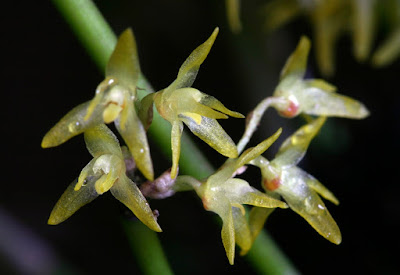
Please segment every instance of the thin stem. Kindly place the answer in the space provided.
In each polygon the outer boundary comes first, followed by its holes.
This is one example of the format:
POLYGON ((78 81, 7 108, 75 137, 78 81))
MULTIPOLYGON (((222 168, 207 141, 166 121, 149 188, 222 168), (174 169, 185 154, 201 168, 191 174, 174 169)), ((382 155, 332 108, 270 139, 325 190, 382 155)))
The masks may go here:
POLYGON ((159 240, 157 235, 141 222, 137 220, 132 221, 128 220, 122 220, 122 224, 128 238, 132 251, 136 258, 137 262, 144 274, 163 274, 168 275, 173 274, 163 250, 159 243, 159 240))
POLYGON ((286 102, 282 102, 282 99, 278 97, 267 97, 259 103, 253 111, 247 116, 246 127, 245 131, 242 137, 239 142, 238 141, 237 147, 239 154, 243 151, 252 136, 256 130, 264 113, 269 107, 270 106, 276 104, 283 104, 286 102))
MULTIPOLYGON (((116 43, 116 36, 112 32, 110 27, 91 0, 53 0, 53 2, 65 19, 95 62, 100 69, 104 71, 108 59, 116 43)), ((271 242, 265 241, 270 239, 265 231, 262 231, 254 244, 254 248, 250 251, 250 255, 246 257, 255 269, 266 275, 271 269, 277 261, 282 275, 295 269, 290 262, 279 249, 277 246, 271 245, 271 242), (268 259, 266 260, 264 255, 268 255, 268 259), (270 264, 271 268, 267 268, 270 264)), ((214 170, 200 150, 195 145, 186 135, 182 135, 182 143, 180 163, 180 170, 184 173, 199 179, 210 175, 214 170)), ((155 111, 152 125, 149 130, 150 137, 156 142, 160 149, 170 155, 170 138, 171 128, 170 124, 161 118, 155 111)), ((148 91, 146 92, 153 92, 151 86, 142 75, 139 80, 138 86, 148 91)), ((133 238, 131 229, 134 228, 127 225, 128 235, 133 238)), ((155 241, 151 244, 159 247, 160 243, 155 241)), ((159 259, 152 258, 151 265, 159 259)), ((142 245, 151 248, 148 243, 142 245)), ((148 229, 150 233, 156 234, 148 229)))
POLYGON ((254 243, 251 249, 245 257, 245 258, 259 274, 283 274, 288 275, 301 274, 294 267, 283 252, 280 249, 270 235, 265 232, 266 231, 261 231, 254 243))
POLYGON ((96 6, 91 0, 53 0, 53 3, 60 12, 78 39, 82 44, 97 66, 99 68, 104 72, 109 58, 116 44, 117 40, 116 36, 113 31, 96 6))

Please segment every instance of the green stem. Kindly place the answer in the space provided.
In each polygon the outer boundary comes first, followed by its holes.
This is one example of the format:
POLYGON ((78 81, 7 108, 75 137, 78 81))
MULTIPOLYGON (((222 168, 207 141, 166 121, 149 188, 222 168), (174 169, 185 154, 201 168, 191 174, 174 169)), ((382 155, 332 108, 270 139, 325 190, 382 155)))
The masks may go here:
MULTIPOLYGON (((53 2, 63 16, 94 61, 99 68, 104 71, 108 59, 116 43, 116 37, 111 28, 91 0, 53 0, 53 2)), ((265 231, 262 231, 254 244, 252 249, 246 257, 255 269, 263 274, 267 274, 273 271, 279 271, 279 274, 285 274, 296 273, 294 267, 277 246, 273 245, 272 241, 265 231)), ((196 146, 186 135, 182 135, 180 168, 183 173, 200 179, 210 175, 214 170, 200 150, 196 146)), ((154 112, 154 118, 151 126, 149 130, 150 137, 157 143, 161 150, 170 155, 170 136, 171 126, 156 113, 158 112, 154 112)), ((145 89, 149 92, 153 91, 148 81, 142 76, 139 81, 138 86, 145 89)), ((128 223, 124 223, 127 233, 130 238, 136 236, 131 232, 136 228, 128 223)), ((150 244, 161 249, 160 243, 153 240, 150 244)), ((148 246, 149 250, 153 249, 148 242, 142 246, 148 246)), ((159 259, 153 258, 150 266, 159 259)), ((156 234, 148 230, 152 234, 156 234)))
POLYGON ((132 250, 136 258, 137 262, 144 274, 163 274, 167 275, 174 274, 170 268, 163 250, 159 243, 158 235, 153 231, 149 230, 144 224, 137 220, 133 221, 127 220, 122 220, 122 224, 127 236, 132 250))

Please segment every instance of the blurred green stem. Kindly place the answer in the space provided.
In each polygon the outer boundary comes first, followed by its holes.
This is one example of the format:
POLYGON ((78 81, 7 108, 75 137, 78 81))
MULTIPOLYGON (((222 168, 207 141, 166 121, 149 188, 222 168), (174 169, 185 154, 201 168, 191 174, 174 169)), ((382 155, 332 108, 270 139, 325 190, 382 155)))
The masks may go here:
MULTIPOLYGON (((111 28, 106 21, 95 5, 91 0, 53 0, 54 4, 62 15, 84 47, 97 65, 103 71, 116 43, 116 37, 111 28)), ((298 273, 286 257, 272 241, 265 231, 260 234, 246 258, 253 267, 256 270, 261 274, 293 274, 298 273)), ((183 135, 180 162, 180 170, 184 173, 200 179, 206 177, 215 171, 202 153, 187 135, 183 135)), ((154 112, 154 118, 149 131, 150 138, 157 144, 164 153, 170 155, 170 125, 159 116, 157 112, 154 112)), ((126 220, 123 224, 131 243, 141 244, 141 240, 152 235, 152 241, 141 245, 141 250, 144 246, 148 246, 148 252, 157 251, 162 248, 155 233, 146 228, 138 229, 130 222, 126 220)), ((145 89, 148 92, 154 92, 147 80, 142 76, 139 81, 138 87, 145 89)), ((165 258, 162 253, 156 253, 148 256, 152 259, 152 265, 159 260, 165 262, 165 258)), ((154 269, 146 269, 147 274, 161 274, 159 273, 152 273, 154 269)))
POLYGON ((127 236, 132 250, 136 258, 137 262, 144 274, 163 274, 167 275, 174 274, 170 268, 163 250, 159 242, 158 236, 153 231, 148 229, 148 227, 138 220, 132 220, 123 219, 122 224, 127 236))

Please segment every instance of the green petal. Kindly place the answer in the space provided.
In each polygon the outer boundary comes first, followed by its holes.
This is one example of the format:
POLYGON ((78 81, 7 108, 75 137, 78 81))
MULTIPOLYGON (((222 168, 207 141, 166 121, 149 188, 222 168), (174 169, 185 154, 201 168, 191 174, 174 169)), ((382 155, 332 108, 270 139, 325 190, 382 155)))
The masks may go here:
POLYGON ((112 131, 104 124, 99 124, 89 129, 84 133, 84 137, 87 149, 93 157, 98 157, 105 154, 114 154, 122 158, 122 154, 118 139, 112 131))
MULTIPOLYGON (((178 114, 187 113, 195 113, 201 116, 205 116, 210 118, 219 119, 224 119, 228 117, 225 114, 218 112, 207 106, 201 104, 201 99, 206 95, 196 89, 192 88, 181 88, 169 93, 167 98, 164 89, 161 102, 157 100, 157 105, 163 104, 162 109, 174 114, 175 118, 178 114)), ((159 106, 156 108, 160 108, 159 106)))
POLYGON ((300 91, 296 96, 299 101, 301 110, 304 113, 312 115, 342 117, 354 119, 363 119, 369 115, 369 111, 361 102, 346 96, 326 90, 321 89, 320 83, 316 83, 311 81, 306 82, 306 88, 300 91))
POLYGON ((325 199, 328 200, 336 205, 340 204, 339 203, 339 200, 335 197, 333 193, 330 191, 323 185, 319 181, 309 174, 306 173, 306 177, 307 179, 306 181, 307 185, 319 194, 325 199))
POLYGON ((245 117, 241 114, 237 112, 232 111, 227 108, 218 100, 214 97, 206 94, 202 94, 202 96, 200 100, 200 103, 207 106, 220 112, 228 115, 232 117, 240 118, 244 118, 245 117))
POLYGON ((157 222, 155 217, 145 198, 140 191, 136 184, 124 175, 123 175, 113 185, 110 190, 114 197, 117 199, 130 209, 136 216, 140 220, 147 226, 151 229, 158 232, 162 231, 160 227, 157 222))
POLYGON ((287 208, 288 206, 283 202, 279 200, 269 196, 267 194, 263 193, 252 187, 245 181, 241 179, 237 178, 233 178, 228 180, 224 184, 225 196, 228 197, 231 203, 252 205, 260 207, 273 208, 279 207, 280 208, 287 208))
POLYGON ((252 239, 249 226, 246 217, 239 208, 235 207, 232 207, 232 212, 234 225, 235 237, 235 241, 237 245, 241 248, 241 252, 240 255, 244 255, 250 250, 252 243, 252 239))
POLYGON ((185 87, 190 87, 193 83, 196 77, 201 64, 202 64, 210 51, 213 44, 219 31, 219 28, 215 28, 211 36, 202 44, 195 49, 185 61, 180 68, 176 80, 168 86, 165 90, 166 93, 169 93, 177 89, 185 87))
POLYGON ((232 265, 234 264, 235 248, 235 230, 233 220, 232 208, 227 200, 223 198, 219 199, 219 206, 217 209, 210 209, 221 217, 223 224, 221 232, 221 236, 224 248, 225 248, 226 254, 230 264, 232 265))
POLYGON ((249 226, 253 242, 255 240, 261 231, 264 227, 266 221, 269 216, 276 209, 274 208, 254 207, 253 207, 250 212, 249 217, 249 226))
POLYGON ((128 147, 135 161, 138 168, 147 179, 153 180, 154 178, 153 166, 150 153, 150 149, 149 147, 145 129, 135 110, 133 100, 129 99, 126 103, 124 110, 124 116, 121 115, 115 122, 116 127, 118 131, 121 135, 128 147), (126 118, 125 125, 121 125, 123 116, 126 118))
POLYGON ((63 143, 73 137, 77 135, 82 133, 91 127, 104 122, 101 113, 102 115, 103 108, 100 107, 95 109, 93 115, 87 120, 84 119, 89 105, 89 101, 85 103, 81 104, 74 108, 63 117, 56 125, 51 128, 47 134, 43 138, 41 146, 45 148, 57 146, 63 143))
POLYGON ((275 158, 272 162, 280 167, 291 166, 296 165, 304 156, 311 141, 317 134, 326 120, 326 117, 320 117, 303 126, 294 133, 283 142, 275 158))
POLYGON ((302 36, 294 52, 290 56, 286 62, 281 72, 280 78, 281 80, 286 77, 290 75, 295 76, 299 78, 303 78, 307 67, 307 63, 308 55, 310 50, 311 44, 310 40, 306 36, 302 36))
POLYGON ((95 189, 94 184, 98 177, 91 176, 86 179, 86 183, 77 191, 73 190, 77 182, 76 180, 69 185, 56 204, 53 209, 48 220, 48 224, 52 225, 56 225, 66 220, 85 204, 89 203, 99 196, 95 189))
POLYGON ((315 191, 308 187, 306 173, 300 169, 294 167, 283 173, 282 174, 282 185, 275 191, 282 196, 291 209, 301 216, 322 236, 333 243, 340 244, 341 240, 341 234, 339 228, 327 209, 323 202, 315 191))
POLYGON ((241 155, 238 159, 236 164, 236 168, 238 168, 249 163, 252 160, 256 158, 266 151, 276 140, 280 135, 282 131, 282 128, 279 128, 277 132, 276 132, 270 137, 262 142, 256 146, 248 149, 244 152, 241 155))
POLYGON ((179 117, 189 128, 193 133, 222 155, 232 158, 236 158, 238 155, 237 149, 235 144, 227 133, 223 129, 215 119, 208 118, 203 116, 200 124, 191 118, 180 115, 179 117))
POLYGON ((181 137, 183 129, 183 123, 177 120, 172 122, 171 139, 172 159, 171 177, 172 179, 176 177, 178 172, 179 160, 180 156, 181 144, 181 137))
POLYGON ((129 27, 121 34, 118 40, 114 50, 110 58, 106 67, 106 77, 113 77, 117 79, 119 83, 129 88, 132 92, 136 92, 136 87, 140 72, 139 59, 138 60, 137 49, 135 39, 132 31, 129 27))

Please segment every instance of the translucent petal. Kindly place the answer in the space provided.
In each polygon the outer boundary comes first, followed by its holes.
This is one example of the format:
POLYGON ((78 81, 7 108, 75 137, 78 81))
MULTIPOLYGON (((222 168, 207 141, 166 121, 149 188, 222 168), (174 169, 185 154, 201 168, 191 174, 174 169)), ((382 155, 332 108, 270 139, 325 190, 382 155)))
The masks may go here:
POLYGON ((56 225, 66 220, 85 204, 89 203, 99 196, 95 189, 94 184, 98 177, 89 176, 91 177, 88 177, 85 185, 77 191, 73 190, 77 182, 77 181, 72 182, 65 191, 60 198, 54 207, 52 211, 48 220, 48 224, 52 225, 56 225))
POLYGON ((110 190, 113 196, 121 202, 131 210, 136 216, 140 220, 151 229, 158 232, 162 231, 160 227, 157 222, 155 217, 145 198, 140 191, 136 184, 124 175, 122 175, 114 184, 110 190))
POLYGON ((104 109, 100 107, 95 109, 93 116, 91 116, 89 120, 84 120, 89 102, 81 104, 74 108, 69 112, 54 126, 47 132, 42 141, 41 146, 45 148, 57 146, 63 143, 73 137, 77 135, 82 133, 91 127, 98 124, 103 123, 103 120, 101 114, 104 109))
POLYGON ((303 80, 303 82, 306 86, 307 87, 314 87, 323 90, 327 92, 336 92, 337 90, 337 88, 333 85, 329 83, 322 79, 306 79, 308 80, 303 80))
POLYGON ((330 191, 316 179, 312 176, 306 173, 307 180, 306 181, 307 185, 323 197, 323 198, 328 200, 336 205, 340 204, 339 203, 339 200, 335 197, 333 193, 330 191))
POLYGON ((198 90, 193 88, 181 88, 169 93, 168 99, 164 94, 162 99, 164 100, 162 104, 167 105, 162 109, 169 109, 177 115, 177 114, 189 112, 194 113, 211 118, 218 119, 224 119, 228 117, 225 114, 218 112, 207 106, 201 104, 201 100, 205 95, 198 90))
POLYGON ((235 144, 227 133, 223 129, 215 119, 211 119, 206 117, 202 117, 201 124, 197 124, 193 119, 180 115, 180 119, 186 124, 193 133, 205 142, 214 149, 224 156, 232 158, 236 158, 238 155, 237 149, 235 144))
POLYGON ((240 255, 244 255, 250 250, 252 243, 252 239, 249 227, 247 220, 245 216, 240 209, 236 207, 232 207, 232 212, 234 225, 235 237, 235 241, 237 245, 241 248, 241 252, 240 255))
POLYGON ((245 117, 241 114, 237 112, 232 111, 227 108, 218 100, 214 97, 206 94, 202 94, 202 96, 200 100, 200 103, 207 106, 220 112, 228 115, 232 117, 240 118, 244 118, 245 117))
POLYGON ((307 179, 304 171, 303 171, 294 167, 287 170, 289 170, 282 174, 282 185, 275 191, 282 196, 291 209, 301 216, 321 235, 333 243, 338 244, 341 242, 341 234, 339 228, 327 209, 323 202, 315 191, 310 188, 306 183, 307 179))
POLYGON ((106 77, 114 77, 124 86, 128 87, 132 92, 136 92, 136 85, 139 77, 140 71, 139 61, 137 53, 137 49, 135 39, 132 30, 128 27, 119 37, 117 43, 113 52, 110 57, 110 58, 106 67, 106 77))
POLYGON ((303 78, 307 67, 307 62, 308 56, 311 46, 311 42, 306 36, 302 36, 295 50, 289 57, 287 61, 281 72, 280 79, 282 79, 290 75, 295 76, 299 78, 303 78))
POLYGON ((291 166, 295 165, 303 158, 310 143, 313 138, 315 137, 326 120, 326 117, 320 117, 305 125, 300 128, 293 134, 286 139, 282 144, 275 158, 272 162, 279 167, 291 166))
POLYGON ((231 203, 244 204, 252 205, 260 207, 273 208, 278 207, 283 208, 287 208, 287 205, 283 202, 279 200, 269 196, 267 194, 263 193, 252 187, 245 181, 241 179, 237 178, 233 178, 228 180, 223 184, 224 188, 224 193, 226 197, 228 197, 231 203))
POLYGON ((115 122, 116 127, 118 131, 121 135, 129 149, 135 161, 138 168, 147 179, 153 180, 154 178, 153 166, 150 153, 150 149, 148 143, 145 129, 136 113, 134 106, 133 100, 128 100, 124 109, 126 121, 125 123, 125 127, 122 127, 121 124, 122 117, 118 118, 115 122))
POLYGON ((183 129, 183 123, 177 120, 172 122, 171 139, 172 159, 171 178, 175 178, 176 177, 179 164, 180 153, 181 147, 180 149, 181 143, 181 137, 183 129))
POLYGON ((195 108, 191 108, 191 112, 182 112, 181 114, 185 116, 188 116, 193 118, 192 115, 196 115, 200 117, 200 118, 197 123, 200 124, 201 122, 201 117, 207 117, 213 119, 226 119, 229 117, 224 114, 217 112, 210 108, 202 105, 201 104, 197 104, 193 107, 195 108))
POLYGON ((122 158, 122 154, 118 139, 112 131, 104 124, 99 124, 85 131, 84 136, 85 141, 87 149, 93 157, 98 157, 104 154, 114 154, 122 158))
POLYGON ((276 209, 274 208, 254 207, 253 207, 250 212, 249 217, 249 226, 251 234, 252 240, 255 241, 255 240, 261 231, 264 227, 266 221, 269 216, 276 209))
POLYGON ((218 214, 221 218, 223 222, 221 233, 222 241, 230 264, 232 265, 234 264, 235 248, 235 231, 232 212, 232 208, 227 200, 222 197, 219 201, 220 207, 212 209, 212 211, 218 214))
POLYGON ((333 93, 329 91, 323 90, 319 86, 314 86, 312 82, 308 82, 306 88, 300 91, 296 96, 300 103, 301 108, 302 112, 312 115, 319 115, 328 116, 343 117, 355 119, 362 119, 368 116, 369 112, 365 106, 360 102, 351 98, 337 93, 333 93))
POLYGON ((236 164, 236 168, 238 168, 244 165, 249 163, 252 160, 259 156, 267 150, 276 140, 280 135, 282 131, 282 128, 279 128, 277 132, 273 134, 273 135, 256 146, 252 148, 250 148, 241 154, 241 155, 238 159, 236 164))
POLYGON ((201 64, 203 63, 209 52, 215 40, 219 30, 219 28, 215 28, 211 36, 202 44, 195 49, 185 61, 180 68, 176 80, 172 83, 165 89, 165 93, 169 93, 177 89, 185 87, 190 87, 193 83, 195 79, 201 64))

